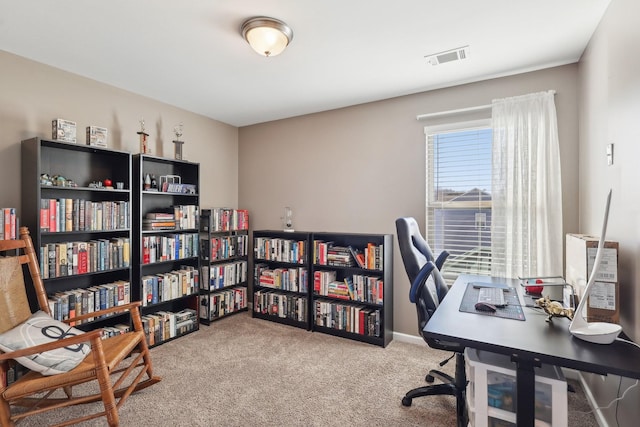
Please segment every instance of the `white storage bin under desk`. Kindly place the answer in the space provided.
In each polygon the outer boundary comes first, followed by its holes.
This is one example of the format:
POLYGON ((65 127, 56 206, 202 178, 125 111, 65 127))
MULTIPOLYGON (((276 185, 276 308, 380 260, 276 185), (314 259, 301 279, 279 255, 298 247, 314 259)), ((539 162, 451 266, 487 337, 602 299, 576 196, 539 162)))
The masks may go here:
MULTIPOLYGON (((476 427, 516 427, 516 374, 515 367, 508 356, 467 348, 465 352, 467 375, 469 381, 466 394, 470 425, 476 427)), ((563 373, 559 367, 544 364, 539 368, 535 368, 536 395, 535 400, 535 427, 541 427, 547 426, 558 427, 567 427, 567 386, 563 373)))

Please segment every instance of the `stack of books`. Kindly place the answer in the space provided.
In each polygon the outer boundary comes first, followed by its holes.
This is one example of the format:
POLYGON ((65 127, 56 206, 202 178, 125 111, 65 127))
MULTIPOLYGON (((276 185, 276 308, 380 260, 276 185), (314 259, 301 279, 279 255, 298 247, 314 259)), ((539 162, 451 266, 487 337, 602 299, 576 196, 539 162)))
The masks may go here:
POLYGON ((145 219, 143 219, 143 230, 147 231, 168 230, 176 230, 176 222, 174 213, 156 212, 151 212, 146 214, 145 219))

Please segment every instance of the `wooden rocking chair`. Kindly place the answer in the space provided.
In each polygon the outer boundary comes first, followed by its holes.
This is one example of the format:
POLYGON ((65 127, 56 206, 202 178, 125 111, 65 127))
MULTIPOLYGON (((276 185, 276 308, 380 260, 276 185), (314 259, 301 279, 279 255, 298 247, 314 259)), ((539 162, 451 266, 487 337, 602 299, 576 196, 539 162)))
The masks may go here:
MULTIPOLYGON (((15 422, 28 416, 77 404, 102 401, 105 410, 62 422, 59 426, 69 425, 102 416, 106 417, 109 426, 119 426, 118 409, 133 392, 147 387, 160 381, 159 377, 153 376, 152 364, 142 325, 138 302, 128 304, 79 316, 64 322, 78 321, 129 310, 132 323, 132 331, 102 340, 100 329, 68 337, 63 333, 62 338, 52 342, 8 352, 0 352, 0 426, 13 426, 15 422), (48 375, 31 370, 8 386, 1 379, 6 377, 9 360, 35 354, 39 356, 46 352, 57 349, 68 349, 82 345, 90 344, 90 353, 74 368, 65 372, 48 375), (93 381, 98 386, 99 392, 93 387, 90 395, 74 396, 72 390, 73 386, 93 381), (52 395, 57 389, 65 392, 52 395)), ((23 274, 24 265, 28 266, 40 310, 51 316, 48 299, 39 270, 39 265, 27 227, 21 227, 19 240, 0 240, 0 259, 5 267, 0 266, 0 335, 23 325, 33 316, 27 299, 23 274), (6 268, 9 262, 14 262, 16 268, 6 268)))

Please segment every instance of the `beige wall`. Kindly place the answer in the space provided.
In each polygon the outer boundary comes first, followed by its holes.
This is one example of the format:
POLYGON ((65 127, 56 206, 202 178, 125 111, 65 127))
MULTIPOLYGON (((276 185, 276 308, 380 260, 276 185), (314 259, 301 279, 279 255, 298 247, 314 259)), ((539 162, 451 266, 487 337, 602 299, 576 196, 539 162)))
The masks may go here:
POLYGON ((77 122, 78 143, 85 144, 84 129, 89 125, 104 126, 109 130, 108 147, 135 153, 139 152, 139 119, 144 117, 146 129, 150 136, 152 154, 173 158, 173 127, 183 121, 184 139, 183 157, 188 160, 201 163, 201 204, 206 207, 221 206, 237 207, 238 183, 238 128, 110 86, 0 51, 0 164, 0 207, 20 207, 20 141, 35 136, 51 139, 51 120, 57 117, 77 122))
MULTIPOLYGON (((395 234, 395 219, 400 216, 414 216, 422 222, 425 215, 425 147, 424 126, 432 123, 416 121, 417 114, 488 104, 492 99, 551 89, 555 89, 561 147, 564 223, 565 232, 577 232, 578 216, 577 64, 556 68, 408 96, 336 110, 241 128, 239 132, 240 155, 239 204, 252 212, 252 229, 279 229, 284 206, 292 206, 294 213, 294 225, 297 230, 384 233, 395 234)), ((396 244, 394 251, 394 331, 418 336, 415 308, 408 300, 409 285, 396 244)))
MULTIPOLYGON (((640 182, 640 58, 637 53, 640 34, 637 18, 640 14, 640 4, 635 0, 613 0, 582 58, 579 66, 580 170, 580 231, 599 235, 606 193, 610 187, 613 191, 607 238, 619 242, 620 247, 618 264, 620 283, 621 321, 624 331, 637 343, 640 339, 640 292, 638 285, 640 278, 640 269, 637 265, 640 258, 640 200, 638 186, 640 182), (605 151, 607 143, 614 143, 614 165, 607 166, 605 151)), ((640 391, 636 388, 629 393, 617 408, 617 419, 615 403, 610 409, 601 412, 609 425, 636 426, 640 417, 640 391)), ((626 389, 633 381, 612 376, 606 378, 594 375, 584 375, 596 397, 598 405, 605 406, 626 389)))

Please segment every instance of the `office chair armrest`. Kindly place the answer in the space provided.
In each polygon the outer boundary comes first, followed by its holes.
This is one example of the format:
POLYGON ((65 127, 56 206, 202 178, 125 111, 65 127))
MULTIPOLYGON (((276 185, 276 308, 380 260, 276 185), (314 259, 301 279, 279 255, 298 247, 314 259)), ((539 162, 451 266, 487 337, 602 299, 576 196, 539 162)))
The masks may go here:
POLYGON ((428 261, 422 268, 417 275, 411 286, 409 296, 410 301, 415 304, 417 300, 417 296, 420 292, 421 288, 425 284, 427 279, 433 270, 436 266, 432 261, 428 261))
POLYGON ((435 261, 435 266, 441 271, 444 263, 449 256, 451 254, 445 250, 444 252, 443 250, 435 261))

